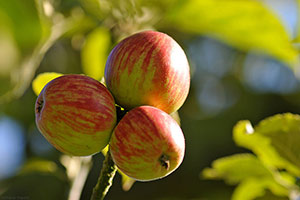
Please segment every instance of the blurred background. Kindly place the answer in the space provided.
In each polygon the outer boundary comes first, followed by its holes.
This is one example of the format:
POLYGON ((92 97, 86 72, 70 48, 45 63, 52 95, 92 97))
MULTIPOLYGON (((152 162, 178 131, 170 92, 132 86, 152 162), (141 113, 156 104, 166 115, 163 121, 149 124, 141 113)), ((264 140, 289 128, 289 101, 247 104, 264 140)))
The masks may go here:
POLYGON ((128 192, 122 189, 122 177, 118 174, 115 178, 114 183, 106 199, 149 199, 166 200, 189 199, 218 200, 229 199, 234 187, 226 185, 223 181, 213 181, 205 180, 199 175, 204 168, 210 166, 212 161, 223 156, 247 151, 236 146, 232 139, 232 128, 239 120, 248 119, 255 125, 261 120, 274 114, 287 112, 300 113, 299 62, 298 58, 299 2, 295 0, 249 0, 245 1, 221 0, 184 1, 178 0, 154 1, 138 0, 28 0, 24 1, 14 0, 0 0, 0 199, 26 199, 39 200, 68 199, 72 183, 80 172, 80 165, 86 165, 90 171, 83 172, 82 191, 76 191, 81 199, 88 199, 96 182, 104 157, 101 153, 94 155, 91 162, 87 159, 73 159, 63 155, 52 147, 37 130, 35 123, 34 107, 36 96, 32 88, 32 81, 39 73, 48 72, 87 74, 101 81, 107 56, 115 44, 123 38, 138 31, 149 29, 165 32, 174 38, 184 49, 190 62, 192 80, 188 98, 179 112, 182 128, 186 138, 186 155, 183 163, 175 172, 163 179, 151 182, 135 182, 128 192))

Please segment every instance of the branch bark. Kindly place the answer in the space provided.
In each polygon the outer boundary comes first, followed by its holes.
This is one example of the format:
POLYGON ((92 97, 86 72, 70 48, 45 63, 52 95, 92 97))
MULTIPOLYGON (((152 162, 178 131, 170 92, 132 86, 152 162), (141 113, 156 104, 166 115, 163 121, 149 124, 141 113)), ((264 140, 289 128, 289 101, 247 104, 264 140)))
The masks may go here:
POLYGON ((91 200, 103 200, 112 184, 113 179, 117 170, 117 168, 113 161, 109 151, 109 149, 104 160, 103 164, 98 181, 96 185, 93 190, 93 194, 92 195, 91 200))

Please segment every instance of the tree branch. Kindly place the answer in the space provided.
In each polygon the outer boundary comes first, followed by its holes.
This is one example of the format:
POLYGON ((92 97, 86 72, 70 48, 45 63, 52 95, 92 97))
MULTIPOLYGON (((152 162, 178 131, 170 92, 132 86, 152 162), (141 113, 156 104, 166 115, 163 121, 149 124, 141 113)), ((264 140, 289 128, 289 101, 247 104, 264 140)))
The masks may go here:
POLYGON ((109 149, 104 160, 103 164, 98 181, 96 185, 93 190, 93 194, 92 195, 91 200, 103 200, 108 191, 112 184, 112 181, 115 175, 117 168, 114 163, 110 154, 109 149))

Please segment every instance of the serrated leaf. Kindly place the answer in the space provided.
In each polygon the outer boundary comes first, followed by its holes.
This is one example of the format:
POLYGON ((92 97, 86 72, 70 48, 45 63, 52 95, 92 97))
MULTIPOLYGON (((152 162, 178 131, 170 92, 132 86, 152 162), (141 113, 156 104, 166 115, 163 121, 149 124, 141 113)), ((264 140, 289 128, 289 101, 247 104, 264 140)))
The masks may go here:
POLYGON ((260 135, 254 134, 254 130, 250 122, 251 121, 243 120, 245 121, 241 121, 236 124, 233 130, 233 138, 235 142, 237 145, 251 150, 260 158, 267 164, 271 165, 274 164, 278 167, 282 167, 286 164, 285 163, 278 155, 274 149, 270 144, 270 143, 269 139, 260 135))
POLYGON ((258 126, 255 128, 255 132, 264 136, 270 139, 271 145, 275 148, 279 155, 290 162, 296 166, 300 167, 300 116, 295 114, 287 113, 285 114, 279 114, 268 118, 260 122, 258 126))
POLYGON ((212 164, 212 168, 207 168, 203 170, 203 177, 210 179, 224 179, 227 183, 232 184, 236 184, 248 178, 272 178, 272 174, 253 154, 238 154, 231 156, 226 157, 215 160, 212 164))
POLYGON ((297 51, 292 45, 287 32, 278 18, 259 1, 247 0, 189 0, 187 1, 183 1, 178 7, 178 9, 172 9, 170 13, 167 15, 166 24, 170 24, 190 33, 205 34, 219 39, 242 50, 263 52, 293 66, 298 62, 298 55, 297 51))
POLYGON ((299 175, 300 174, 300 170, 295 166, 284 158, 280 156, 274 147, 272 146, 270 138, 265 137, 261 134, 257 134, 254 130, 253 127, 253 132, 249 133, 247 127, 252 127, 249 121, 239 121, 233 130, 233 138, 236 144, 242 147, 244 147, 253 151, 258 157, 262 162, 268 166, 276 167, 282 169, 287 169, 287 170, 295 175, 299 175))
POLYGON ((274 146, 272 146, 271 139, 261 134, 259 134, 253 129, 251 124, 250 122, 245 120, 246 121, 242 121, 238 122, 233 131, 233 138, 235 142, 237 145, 248 149, 253 151, 264 164, 271 167, 276 167, 282 169, 287 169, 287 170, 295 175, 300 175, 300 170, 294 165, 287 160, 278 153, 274 146))
POLYGON ((81 52, 82 64, 83 72, 87 75, 92 77, 95 79, 100 80, 104 75, 104 73, 105 65, 108 53, 109 53, 108 50, 111 44, 111 40, 109 31, 106 29, 102 27, 96 29, 87 36, 86 40, 81 52))
MULTIPOLYGON (((131 178, 126 175, 121 171, 119 169, 117 170, 120 175, 121 175, 122 179, 122 189, 125 191, 129 191, 133 184, 134 184, 135 180, 131 178)), ((109 145, 108 145, 102 150, 102 153, 105 157, 108 151, 109 145)))
POLYGON ((34 93, 38 96, 39 94, 42 90, 45 85, 52 80, 58 77, 63 75, 64 74, 53 72, 46 72, 39 74, 34 80, 33 79, 32 86, 34 93))

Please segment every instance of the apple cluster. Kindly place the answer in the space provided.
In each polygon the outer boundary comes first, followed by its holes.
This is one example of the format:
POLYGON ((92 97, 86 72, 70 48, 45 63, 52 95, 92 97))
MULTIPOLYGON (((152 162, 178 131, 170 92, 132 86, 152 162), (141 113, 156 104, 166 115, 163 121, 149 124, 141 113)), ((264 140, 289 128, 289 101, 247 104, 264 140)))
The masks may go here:
POLYGON ((176 169, 182 162, 185 150, 185 141, 183 133, 179 125, 169 114, 177 111, 183 104, 188 94, 190 83, 189 65, 185 53, 175 40, 163 33, 154 31, 143 31, 128 37, 123 40, 114 47, 109 56, 105 68, 105 78, 106 88, 102 83, 87 76, 73 74, 61 76, 49 82, 43 89, 36 101, 35 110, 37 127, 47 140, 56 148, 62 152, 74 156, 85 156, 94 154, 100 151, 109 143, 110 153, 114 162, 121 171, 130 177, 142 181, 148 181, 164 177, 176 169), (116 112, 120 106, 126 113, 121 119, 116 112))

